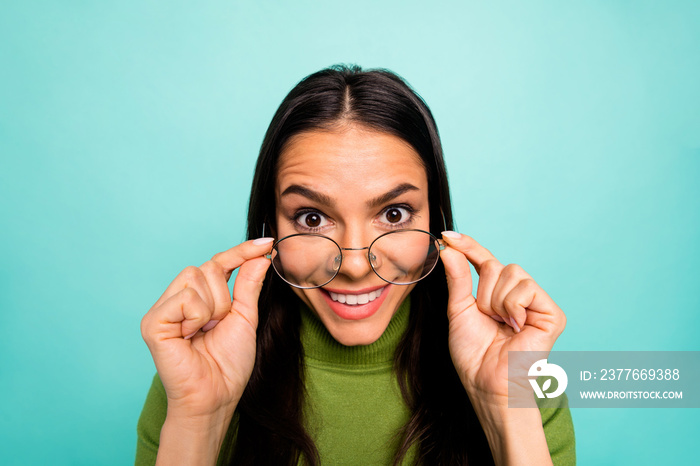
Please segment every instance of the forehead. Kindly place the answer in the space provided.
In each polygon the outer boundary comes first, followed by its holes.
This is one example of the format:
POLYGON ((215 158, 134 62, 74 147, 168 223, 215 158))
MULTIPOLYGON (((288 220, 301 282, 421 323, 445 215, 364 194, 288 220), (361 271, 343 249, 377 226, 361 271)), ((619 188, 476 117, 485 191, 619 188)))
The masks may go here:
POLYGON ((409 143, 391 134, 351 126, 333 130, 316 130, 297 134, 288 141, 280 155, 277 173, 276 190, 278 194, 293 184, 298 184, 325 192, 329 191, 350 190, 349 194, 361 194, 363 190, 372 192, 401 183, 410 182, 427 191, 427 175, 421 158, 409 143))

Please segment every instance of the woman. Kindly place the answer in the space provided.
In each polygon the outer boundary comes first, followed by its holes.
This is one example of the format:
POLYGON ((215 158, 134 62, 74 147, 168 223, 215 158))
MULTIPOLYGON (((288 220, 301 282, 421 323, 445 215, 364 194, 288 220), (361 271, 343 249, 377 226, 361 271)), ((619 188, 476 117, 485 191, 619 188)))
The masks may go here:
POLYGON ((473 239, 453 231, 449 190, 437 128, 428 107, 398 76, 384 70, 364 71, 356 67, 333 67, 308 76, 289 93, 273 118, 262 145, 251 192, 248 219, 248 241, 219 254, 199 267, 188 267, 181 272, 142 320, 142 332, 158 371, 139 422, 138 463, 178 464, 330 464, 541 464, 573 462, 573 431, 568 410, 507 409, 507 352, 515 350, 549 350, 565 326, 565 314, 520 266, 504 265, 473 239), (470 261, 481 275, 475 299, 472 288, 470 261), (232 300, 226 282, 236 268, 232 300))

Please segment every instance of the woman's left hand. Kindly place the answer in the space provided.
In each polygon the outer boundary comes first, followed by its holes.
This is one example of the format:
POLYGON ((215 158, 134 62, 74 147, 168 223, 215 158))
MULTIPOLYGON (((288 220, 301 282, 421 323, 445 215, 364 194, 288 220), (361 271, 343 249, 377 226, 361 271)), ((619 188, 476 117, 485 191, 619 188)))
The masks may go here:
POLYGON ((449 292, 448 308, 449 330, 449 346, 452 359, 460 378, 472 401, 498 408, 508 407, 508 351, 550 351, 554 343, 565 327, 566 318, 563 312, 535 281, 520 266, 513 264, 504 266, 486 249, 469 236, 453 232, 445 232, 442 237, 447 246, 440 254, 445 267, 449 292), (476 299, 473 295, 470 261, 479 275, 476 299))

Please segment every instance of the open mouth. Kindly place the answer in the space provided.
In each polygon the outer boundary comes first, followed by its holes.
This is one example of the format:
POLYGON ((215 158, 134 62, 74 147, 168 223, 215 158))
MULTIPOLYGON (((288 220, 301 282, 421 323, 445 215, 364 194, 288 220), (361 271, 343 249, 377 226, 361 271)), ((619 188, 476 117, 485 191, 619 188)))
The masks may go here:
POLYGON ((328 289, 321 288, 322 294, 326 302, 332 311, 339 317, 346 320, 359 320, 367 318, 375 314, 379 309, 387 296, 390 285, 366 288, 359 290, 346 290, 336 289, 332 291, 328 289))
POLYGON ((386 287, 383 287, 367 293, 353 294, 344 294, 328 291, 329 295, 333 301, 349 305, 361 305, 366 304, 373 301, 378 298, 386 287))

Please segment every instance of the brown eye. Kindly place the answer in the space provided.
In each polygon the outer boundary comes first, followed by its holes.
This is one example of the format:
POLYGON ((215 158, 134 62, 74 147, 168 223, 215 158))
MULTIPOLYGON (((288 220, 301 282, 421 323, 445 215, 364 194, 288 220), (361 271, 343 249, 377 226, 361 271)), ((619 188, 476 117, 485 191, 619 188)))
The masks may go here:
POLYGON ((308 212, 297 216, 296 221, 300 228, 308 230, 318 228, 322 228, 328 225, 328 221, 324 215, 318 212, 308 212))
POLYGON ((315 213, 310 213, 305 216, 305 222, 306 226, 311 227, 318 227, 321 223, 321 216, 315 213))
POLYGON ((387 209, 385 216, 386 220, 390 223, 398 223, 402 220, 403 216, 402 212, 398 209, 396 208, 392 208, 388 210, 387 209))

